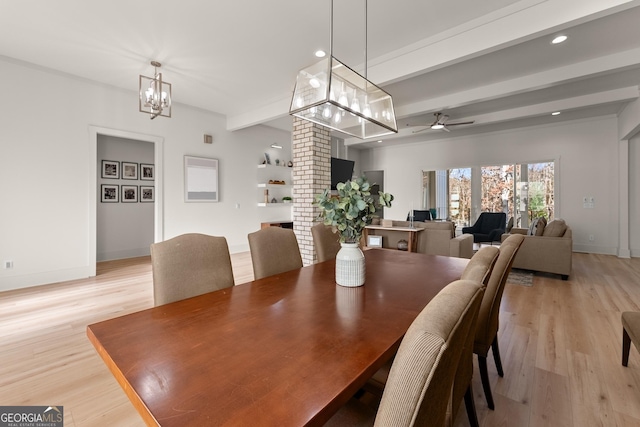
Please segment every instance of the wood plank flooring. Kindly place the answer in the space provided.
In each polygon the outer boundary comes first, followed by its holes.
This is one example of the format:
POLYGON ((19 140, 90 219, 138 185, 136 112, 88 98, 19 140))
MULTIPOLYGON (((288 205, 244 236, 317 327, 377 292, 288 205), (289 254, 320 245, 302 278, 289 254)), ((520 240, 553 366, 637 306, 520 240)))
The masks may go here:
MULTIPOLYGON (((536 274, 532 287, 508 284, 503 297, 499 338, 505 374, 504 378, 499 378, 489 355, 489 371, 496 407, 496 411, 488 411, 476 367, 473 386, 480 423, 483 427, 504 426, 640 426, 640 354, 632 347, 628 368, 621 366, 621 335, 620 312, 628 310, 640 311, 640 258, 622 259, 610 256, 575 253, 573 263, 573 271, 569 281, 561 281, 557 275, 536 274)), ((0 293, 0 405, 64 405, 65 426, 143 426, 143 422, 85 336, 87 324, 152 307, 152 280, 149 257, 99 263, 97 276, 93 278, 0 293)), ((249 253, 231 255, 237 284, 252 280, 253 275, 249 253)), ((465 410, 461 408, 455 426, 468 426, 465 410)))

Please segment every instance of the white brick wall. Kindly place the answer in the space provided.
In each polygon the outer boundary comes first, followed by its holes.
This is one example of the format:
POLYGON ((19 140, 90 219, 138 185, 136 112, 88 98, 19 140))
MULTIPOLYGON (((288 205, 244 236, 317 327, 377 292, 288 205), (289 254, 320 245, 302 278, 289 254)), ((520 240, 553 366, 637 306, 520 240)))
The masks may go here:
POLYGON ((329 129, 297 117, 293 117, 294 122, 292 138, 293 156, 293 189, 294 209, 293 213, 294 231, 297 237, 301 252, 304 265, 309 265, 315 262, 315 253, 310 228, 315 224, 318 213, 318 209, 312 205, 315 195, 330 187, 331 181, 331 141, 329 129))

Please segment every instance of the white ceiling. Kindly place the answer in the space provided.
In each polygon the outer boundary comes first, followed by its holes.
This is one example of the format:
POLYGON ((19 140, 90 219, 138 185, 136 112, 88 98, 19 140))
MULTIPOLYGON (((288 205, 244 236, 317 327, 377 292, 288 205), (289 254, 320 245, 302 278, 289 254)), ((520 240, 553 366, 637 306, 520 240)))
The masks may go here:
MULTIPOLYGON (((411 142, 620 112, 626 102, 638 97, 640 71, 640 0, 459 0, 446 3, 420 0, 372 0, 368 1, 367 76, 393 95, 400 131, 398 135, 384 138, 383 144, 411 142), (475 119, 474 125, 452 128, 452 133, 428 130, 415 134, 411 133, 421 128, 405 126, 431 123, 435 111, 443 111, 451 116, 450 122, 475 119), (553 46, 549 40, 559 32, 569 36, 568 42, 553 46), (550 111, 561 110, 561 116, 550 117, 550 111)), ((316 61, 313 52, 320 48, 329 51, 330 29, 330 1, 290 0, 183 1, 151 0, 95 2, 84 0, 4 0, 0 17, 0 55, 5 57, 137 92, 138 74, 151 75, 150 60, 162 62, 163 78, 173 84, 174 115, 183 103, 225 115, 230 131, 261 123, 290 130, 289 104, 297 71, 316 61)), ((333 55, 364 74, 364 1, 334 0, 333 55)), ((347 138, 347 143, 355 148, 373 147, 378 143, 347 138)))

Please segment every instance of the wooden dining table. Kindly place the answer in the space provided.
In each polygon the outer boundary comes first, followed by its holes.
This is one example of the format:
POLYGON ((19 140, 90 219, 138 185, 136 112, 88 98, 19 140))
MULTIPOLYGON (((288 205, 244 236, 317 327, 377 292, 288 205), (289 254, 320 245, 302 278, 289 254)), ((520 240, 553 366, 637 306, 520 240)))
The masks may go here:
POLYGON ((468 260, 383 249, 366 250, 366 280, 364 286, 352 289, 335 285, 335 264, 332 260, 210 293, 93 324, 87 327, 88 337, 147 425, 176 426, 293 426, 322 425, 362 386, 371 375, 393 356, 410 324, 433 297, 449 283, 459 278, 468 260))

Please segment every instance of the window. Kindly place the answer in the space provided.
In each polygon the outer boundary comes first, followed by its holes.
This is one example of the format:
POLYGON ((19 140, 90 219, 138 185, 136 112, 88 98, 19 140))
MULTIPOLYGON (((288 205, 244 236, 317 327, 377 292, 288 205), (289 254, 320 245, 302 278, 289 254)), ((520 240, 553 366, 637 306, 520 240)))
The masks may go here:
POLYGON ((505 212, 508 218, 514 218, 514 226, 527 227, 534 218, 543 217, 550 221, 555 217, 554 200, 554 162, 543 162, 539 163, 500 165, 469 168, 458 168, 434 171, 423 171, 423 209, 436 209, 438 218, 451 220, 459 227, 472 224, 480 212, 505 212), (473 205, 481 207, 479 212, 473 212, 473 205), (472 184, 476 182, 477 188, 472 184))

